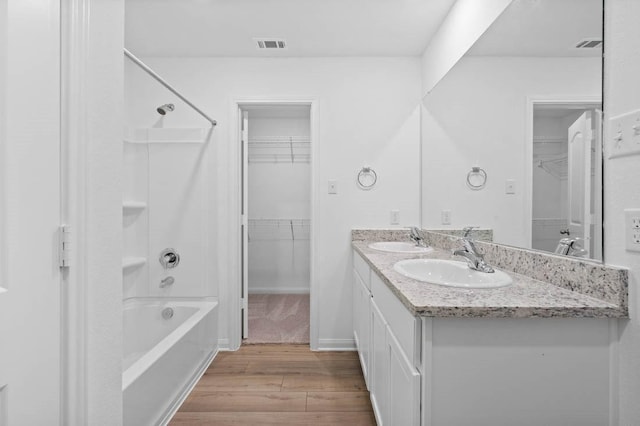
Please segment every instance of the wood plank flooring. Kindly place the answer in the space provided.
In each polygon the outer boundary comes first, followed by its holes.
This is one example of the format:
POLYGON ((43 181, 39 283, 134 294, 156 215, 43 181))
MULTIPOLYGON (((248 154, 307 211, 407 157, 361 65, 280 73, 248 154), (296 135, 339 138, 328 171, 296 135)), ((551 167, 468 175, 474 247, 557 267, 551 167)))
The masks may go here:
POLYGON ((270 344, 266 345, 246 345, 236 352, 220 352, 216 358, 172 420, 171 425, 349 425, 376 425, 368 393, 361 371, 357 352, 312 352, 307 345, 292 345, 270 344))

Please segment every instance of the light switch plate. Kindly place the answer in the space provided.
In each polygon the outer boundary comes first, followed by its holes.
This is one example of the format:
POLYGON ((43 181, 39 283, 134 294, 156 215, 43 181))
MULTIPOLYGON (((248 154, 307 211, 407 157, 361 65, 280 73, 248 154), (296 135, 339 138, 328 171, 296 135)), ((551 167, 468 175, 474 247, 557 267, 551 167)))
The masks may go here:
POLYGON ((515 194, 516 192, 516 183, 514 179, 507 179, 505 183, 505 194, 515 194))
POLYGON ((628 113, 613 117, 610 120, 609 132, 607 136, 606 147, 609 159, 634 155, 640 155, 640 110, 636 110, 628 113))
POLYGON ((328 194, 336 194, 338 193, 337 186, 337 180, 329 180, 328 183, 328 194))

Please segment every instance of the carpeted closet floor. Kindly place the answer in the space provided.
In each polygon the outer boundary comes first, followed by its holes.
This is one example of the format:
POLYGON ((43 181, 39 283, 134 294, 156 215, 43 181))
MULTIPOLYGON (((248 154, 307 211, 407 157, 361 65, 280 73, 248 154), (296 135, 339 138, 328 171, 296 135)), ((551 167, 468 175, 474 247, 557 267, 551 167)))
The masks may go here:
POLYGON ((243 341, 243 344, 255 344, 274 343, 309 344, 309 328, 310 306, 309 294, 250 294, 248 302, 249 310, 249 337, 243 341))

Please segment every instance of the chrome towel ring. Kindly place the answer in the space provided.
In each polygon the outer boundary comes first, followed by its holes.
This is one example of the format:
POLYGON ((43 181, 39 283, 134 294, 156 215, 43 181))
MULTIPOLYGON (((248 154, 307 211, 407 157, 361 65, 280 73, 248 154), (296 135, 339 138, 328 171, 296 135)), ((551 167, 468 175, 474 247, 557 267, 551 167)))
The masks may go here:
POLYGON ((359 187, 364 190, 369 190, 373 188, 377 182, 378 177, 376 172, 369 166, 363 166, 359 172, 357 176, 357 182, 359 187))
POLYGON ((479 190, 484 188, 486 184, 487 178, 487 173, 481 168, 475 165, 468 174, 466 179, 467 185, 470 189, 475 190, 479 190))

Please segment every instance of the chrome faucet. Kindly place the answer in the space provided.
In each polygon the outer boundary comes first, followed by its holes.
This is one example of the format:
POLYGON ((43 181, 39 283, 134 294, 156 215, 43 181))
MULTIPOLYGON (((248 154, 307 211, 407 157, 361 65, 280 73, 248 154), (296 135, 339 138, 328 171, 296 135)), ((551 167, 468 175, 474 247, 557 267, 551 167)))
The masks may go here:
POLYGON ((483 254, 478 251, 470 235, 474 227, 465 227, 463 230, 463 236, 462 238, 463 248, 453 252, 453 256, 461 256, 465 258, 470 269, 482 272, 491 273, 495 272, 494 269, 485 262, 483 254))
POLYGON ((409 237, 418 247, 427 247, 427 245, 420 231, 416 226, 410 228, 410 232, 409 237))

